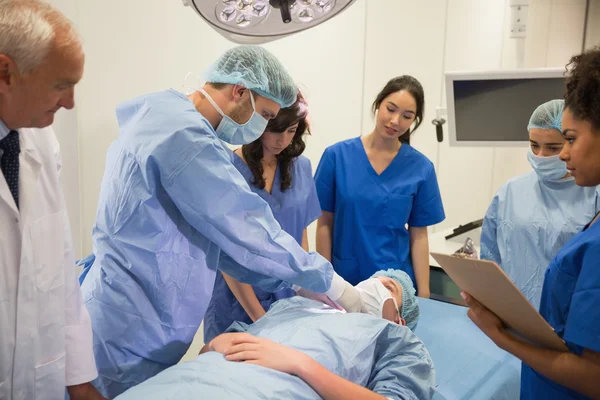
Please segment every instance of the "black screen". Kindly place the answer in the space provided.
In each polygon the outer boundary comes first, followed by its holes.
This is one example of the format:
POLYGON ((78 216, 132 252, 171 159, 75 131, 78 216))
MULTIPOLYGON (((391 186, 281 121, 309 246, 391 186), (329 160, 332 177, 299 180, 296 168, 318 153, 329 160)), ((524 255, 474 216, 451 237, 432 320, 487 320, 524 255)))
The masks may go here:
POLYGON ((534 110, 541 104, 554 99, 562 99, 565 91, 565 78, 535 78, 533 79, 507 79, 458 81, 454 81, 454 92, 456 135, 457 141, 528 141, 527 125, 534 110))

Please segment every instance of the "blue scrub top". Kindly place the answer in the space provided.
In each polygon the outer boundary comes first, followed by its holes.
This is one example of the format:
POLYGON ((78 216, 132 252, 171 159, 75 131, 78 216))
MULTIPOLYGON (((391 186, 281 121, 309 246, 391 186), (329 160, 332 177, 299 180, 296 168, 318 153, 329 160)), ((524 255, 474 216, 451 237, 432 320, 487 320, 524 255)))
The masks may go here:
POLYGON ((282 192, 279 165, 276 170, 271 194, 265 189, 261 189, 253 184, 254 178, 248 166, 236 153, 233 159, 234 165, 249 184, 250 189, 257 194, 269 204, 275 218, 279 223, 282 229, 288 233, 301 245, 304 229, 318 218, 321 214, 320 206, 312 173, 312 167, 309 159, 303 156, 299 156, 293 161, 291 170, 292 182, 291 187, 282 192))
POLYGON ((332 246, 332 263, 338 274, 354 285, 368 278, 377 271, 391 268, 406 271, 417 287, 410 254, 410 237, 407 226, 424 227, 436 224, 444 220, 445 216, 434 166, 425 156, 407 144, 403 144, 398 153, 387 168, 378 176, 369 161, 360 137, 338 143, 326 149, 315 174, 317 190, 322 210, 334 213, 334 228, 332 246))
MULTIPOLYGON (((600 260, 600 222, 597 222, 572 238, 557 255, 547 269, 542 294, 540 313, 563 339, 572 353, 581 354, 585 348, 600 353, 600 270, 598 260, 600 260)), ((521 379, 521 400, 536 399, 587 399, 587 397, 545 378, 523 363, 521 379)))
MULTIPOLYGON (((233 155, 233 164, 247 181, 252 191, 257 194, 269 204, 275 218, 280 224, 282 229, 288 233, 301 245, 304 229, 321 215, 321 211, 312 172, 311 164, 308 158, 300 156, 293 161, 291 169, 292 183, 291 187, 282 192, 279 166, 276 171, 271 193, 254 185, 254 177, 249 167, 239 156, 233 155)), ((251 324, 252 320, 247 314, 230 289, 220 271, 218 271, 211 300, 205 315, 204 326, 204 340, 206 344, 215 337, 224 332, 233 322, 238 321, 251 324)), ((257 297, 264 309, 268 310, 275 301, 293 296, 294 292, 290 287, 271 293, 254 286, 253 288, 257 297)))

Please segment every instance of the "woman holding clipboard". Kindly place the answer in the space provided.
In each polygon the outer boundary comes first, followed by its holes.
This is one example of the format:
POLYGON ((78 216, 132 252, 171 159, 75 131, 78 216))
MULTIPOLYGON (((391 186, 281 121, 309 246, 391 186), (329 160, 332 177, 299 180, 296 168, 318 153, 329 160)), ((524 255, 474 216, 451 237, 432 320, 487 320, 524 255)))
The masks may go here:
MULTIPOLYGON (((547 268, 541 298, 540 313, 565 342, 570 351, 564 352, 544 349, 529 344, 509 334, 497 317, 465 292, 461 294, 469 307, 468 315, 475 324, 500 347, 523 361, 521 377, 521 399, 600 399, 600 225, 597 214, 588 225, 562 248, 547 268)), ((600 185, 600 46, 571 59, 567 67, 571 67, 566 87, 565 108, 562 123, 563 134, 566 143, 560 155, 578 185, 587 187, 600 185)))

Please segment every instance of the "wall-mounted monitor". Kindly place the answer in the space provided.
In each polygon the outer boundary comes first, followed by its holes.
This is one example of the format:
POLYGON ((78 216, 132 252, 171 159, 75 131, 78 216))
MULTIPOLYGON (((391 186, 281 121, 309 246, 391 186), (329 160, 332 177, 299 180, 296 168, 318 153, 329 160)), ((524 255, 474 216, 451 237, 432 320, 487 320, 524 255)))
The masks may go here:
POLYGON ((539 105, 553 99, 562 99, 565 91, 564 69, 523 69, 510 71, 452 72, 445 73, 449 138, 451 146, 521 146, 528 142, 527 124, 532 113, 539 105))

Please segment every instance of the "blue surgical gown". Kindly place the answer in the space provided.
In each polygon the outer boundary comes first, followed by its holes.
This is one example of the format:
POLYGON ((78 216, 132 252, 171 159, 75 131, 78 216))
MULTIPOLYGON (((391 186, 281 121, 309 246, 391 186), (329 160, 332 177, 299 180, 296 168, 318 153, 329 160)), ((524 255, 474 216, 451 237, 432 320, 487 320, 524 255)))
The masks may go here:
POLYGON ((391 268, 406 271, 416 286, 410 251, 410 237, 407 227, 424 227, 436 224, 444 220, 445 216, 437 180, 433 164, 423 155, 408 144, 403 144, 396 156, 387 168, 378 176, 370 163, 360 138, 354 138, 336 144, 326 149, 318 166, 315 177, 318 194, 322 210, 334 213, 334 222, 332 246, 332 263, 336 272, 351 284, 355 285, 371 276, 374 272, 391 268))
MULTIPOLYGON (((311 162, 306 157, 300 156, 293 161, 290 172, 292 177, 292 187, 282 192, 279 167, 276 171, 271 193, 252 184, 254 178, 252 173, 244 161, 236 155, 234 159, 234 164, 250 185, 251 190, 256 193, 268 203, 272 210, 275 218, 279 223, 284 231, 288 232, 301 246, 304 229, 321 215, 321 211, 312 174, 311 162)), ((224 332, 235 320, 250 324, 252 321, 227 285, 222 273, 218 270, 212 296, 204 320, 204 341, 207 343, 215 337, 224 332)), ((271 304, 278 300, 294 296, 294 291, 290 288, 285 288, 273 294, 254 286, 255 294, 265 310, 268 310, 271 304)))
POLYGON ((233 154, 218 137, 209 123, 183 94, 171 90, 138 97, 117 107, 120 136, 109 148, 93 233, 93 252, 96 258, 81 286, 83 296, 92 319, 93 343, 99 377, 94 383, 104 395, 111 398, 178 362, 188 349, 201 322, 211 297, 217 266, 238 280, 273 292, 288 286, 287 282, 318 292, 325 292, 331 284, 333 269, 321 256, 304 252, 293 237, 283 231, 275 219, 268 204, 250 190, 244 178, 232 164, 233 154))
MULTIPOLYGON (((582 232, 573 237, 558 253, 546 270, 540 308, 540 313, 567 344, 571 353, 580 354, 586 349, 600 353, 600 223, 596 222, 582 232)), ((587 397, 545 378, 525 364, 523 364, 521 378, 521 400, 538 399, 550 400, 567 399, 587 399, 587 397)))
POLYGON ((572 178, 554 182, 543 181, 538 178, 535 172, 531 172, 514 178, 501 187, 493 199, 484 219, 481 237, 481 258, 495 262, 500 266, 535 307, 539 308, 545 269, 558 251, 591 220, 598 210, 598 194, 595 187, 579 187, 572 178))

